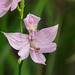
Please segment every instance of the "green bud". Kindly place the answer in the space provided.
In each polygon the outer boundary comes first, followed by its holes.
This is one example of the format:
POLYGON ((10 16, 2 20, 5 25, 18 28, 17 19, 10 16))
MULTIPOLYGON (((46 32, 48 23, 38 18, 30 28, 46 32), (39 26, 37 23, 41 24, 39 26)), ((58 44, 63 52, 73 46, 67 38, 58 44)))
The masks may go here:
POLYGON ((21 64, 21 62, 18 58, 18 64, 21 64))

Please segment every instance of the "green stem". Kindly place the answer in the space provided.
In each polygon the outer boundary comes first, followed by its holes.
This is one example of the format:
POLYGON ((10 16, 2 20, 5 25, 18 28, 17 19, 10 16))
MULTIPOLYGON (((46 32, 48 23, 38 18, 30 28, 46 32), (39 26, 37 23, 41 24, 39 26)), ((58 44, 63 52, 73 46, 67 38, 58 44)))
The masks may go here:
POLYGON ((23 19, 23 16, 24 8, 25 4, 24 6, 24 0, 22 0, 20 4, 21 10, 21 19, 23 19))
POLYGON ((23 33, 22 24, 22 18, 20 21, 20 32, 23 33))
POLYGON ((17 8, 20 13, 21 11, 21 10, 18 4, 17 7, 17 8))
POLYGON ((20 14, 21 17, 20 22, 20 32, 23 33, 22 24, 23 18, 24 6, 24 0, 22 0, 20 4, 21 11, 20 14))
POLYGON ((21 75, 21 70, 23 61, 21 61, 21 63, 19 65, 19 75, 21 75))
MULTIPOLYGON (((23 33, 22 23, 23 19, 24 6, 24 0, 22 0, 20 4, 21 11, 20 14, 21 18, 20 19, 20 32, 23 33)), ((21 63, 19 65, 19 75, 21 75, 21 70, 23 61, 21 61, 21 63)))

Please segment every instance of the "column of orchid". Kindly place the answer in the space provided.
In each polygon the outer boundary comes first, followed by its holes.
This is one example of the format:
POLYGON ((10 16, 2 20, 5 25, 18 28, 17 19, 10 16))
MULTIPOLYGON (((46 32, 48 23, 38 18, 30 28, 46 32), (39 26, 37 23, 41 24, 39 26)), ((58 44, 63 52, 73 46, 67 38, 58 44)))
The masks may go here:
MULTIPOLYGON (((20 57, 20 61, 21 61, 28 57, 30 53, 30 55, 31 57, 34 62, 37 63, 46 65, 46 59, 42 53, 50 53, 56 50, 56 45, 57 47, 56 43, 53 42, 56 36, 58 28, 58 24, 52 27, 44 28, 37 32, 37 27, 38 23, 40 20, 40 18, 32 14, 28 14, 26 18, 23 20, 28 31, 29 31, 29 35, 27 34, 19 33, 21 32, 13 33, 4 33, 3 31, 3 33, 7 38, 9 43, 14 49, 19 51, 18 54, 20 57)), ((0 5, 0 17, 2 17, 11 7, 11 11, 12 11, 16 8, 17 8, 18 1, 19 2, 22 0, 5 0, 3 1, 1 0, 0 5)), ((19 9, 21 12, 21 22, 23 18, 23 5, 22 7, 23 3, 21 6, 22 8, 21 10, 19 9)), ((22 22, 20 27, 21 29, 21 31, 22 33, 22 29, 21 26, 22 28, 22 22)))

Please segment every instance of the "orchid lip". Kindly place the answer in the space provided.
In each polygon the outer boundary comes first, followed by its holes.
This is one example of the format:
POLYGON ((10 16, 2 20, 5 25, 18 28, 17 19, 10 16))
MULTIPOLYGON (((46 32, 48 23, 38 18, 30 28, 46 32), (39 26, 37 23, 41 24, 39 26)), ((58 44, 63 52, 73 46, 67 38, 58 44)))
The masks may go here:
POLYGON ((28 29, 34 31, 35 31, 35 25, 37 25, 32 22, 30 22, 29 25, 28 29))

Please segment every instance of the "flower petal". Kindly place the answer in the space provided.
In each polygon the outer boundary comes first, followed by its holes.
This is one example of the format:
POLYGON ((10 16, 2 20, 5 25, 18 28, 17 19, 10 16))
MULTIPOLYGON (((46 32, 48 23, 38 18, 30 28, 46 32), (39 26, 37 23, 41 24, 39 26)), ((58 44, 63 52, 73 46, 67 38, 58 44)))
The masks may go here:
POLYGON ((24 46, 18 53, 18 54, 20 57, 20 61, 28 57, 29 56, 30 44, 28 44, 24 46))
POLYGON ((1 17, 6 14, 8 10, 0 10, 0 17, 1 17))
POLYGON ((51 27, 42 29, 39 31, 35 33, 35 39, 39 41, 47 41, 52 42, 55 38, 57 33, 58 27, 58 25, 51 27))
POLYGON ((24 19, 24 23, 25 23, 27 30, 30 26, 29 27, 29 22, 34 22, 35 26, 35 30, 37 26, 37 25, 40 20, 40 18, 32 14, 28 14, 26 18, 24 19))
POLYGON ((44 53, 50 53, 55 51, 56 49, 56 45, 57 47, 56 43, 51 43, 50 46, 48 46, 40 48, 39 52, 44 53))
POLYGON ((11 11, 12 11, 16 9, 18 4, 21 0, 13 0, 12 4, 11 5, 11 11))
POLYGON ((52 43, 48 41, 43 41, 45 42, 41 41, 35 41, 35 44, 36 48, 40 48, 39 52, 44 53, 50 53, 56 50, 56 43, 52 43))
POLYGON ((46 60, 43 54, 38 52, 36 52, 33 50, 31 50, 30 53, 30 55, 32 59, 35 63, 38 63, 46 65, 45 62, 46 60))
POLYGON ((11 1, 6 0, 2 1, 4 0, 0 0, 0 17, 1 17, 5 14, 6 14, 9 9, 10 9, 11 5, 11 1))
POLYGON ((9 42, 9 43, 14 49, 19 50, 28 43, 28 35, 20 33, 4 33, 3 31, 3 33, 7 38, 9 42))
POLYGON ((32 19, 34 20, 34 24, 36 24, 37 25, 40 20, 40 17, 38 17, 32 14, 29 14, 32 19))
POLYGON ((12 0, 0 0, 0 7, 6 7, 11 4, 12 0))

